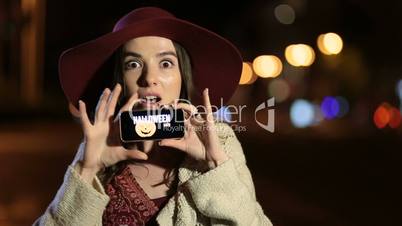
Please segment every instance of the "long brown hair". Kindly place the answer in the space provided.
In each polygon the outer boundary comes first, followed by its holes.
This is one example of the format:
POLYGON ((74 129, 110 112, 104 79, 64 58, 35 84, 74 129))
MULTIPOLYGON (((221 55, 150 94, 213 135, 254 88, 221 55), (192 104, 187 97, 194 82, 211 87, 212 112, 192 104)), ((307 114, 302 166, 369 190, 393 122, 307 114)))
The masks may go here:
MULTIPOLYGON (((174 48, 175 48, 178 59, 181 77, 182 83, 181 81, 180 99, 191 101, 191 95, 194 89, 192 77, 192 72, 191 61, 190 57, 185 49, 179 44, 173 41, 174 48)), ((127 94, 127 89, 124 84, 122 61, 123 63, 123 47, 120 47, 114 54, 115 63, 114 70, 114 84, 120 83, 123 87, 123 95, 121 95, 119 99, 117 108, 119 109, 127 100, 129 98, 127 94)), ((127 160, 118 163, 105 169, 105 170, 97 174, 104 186, 109 182, 118 171, 128 163, 133 161, 127 160)), ((170 187, 175 185, 177 183, 170 183, 170 179, 172 175, 177 175, 178 167, 166 171, 164 174, 164 179, 160 184, 166 183, 165 184, 170 187)))

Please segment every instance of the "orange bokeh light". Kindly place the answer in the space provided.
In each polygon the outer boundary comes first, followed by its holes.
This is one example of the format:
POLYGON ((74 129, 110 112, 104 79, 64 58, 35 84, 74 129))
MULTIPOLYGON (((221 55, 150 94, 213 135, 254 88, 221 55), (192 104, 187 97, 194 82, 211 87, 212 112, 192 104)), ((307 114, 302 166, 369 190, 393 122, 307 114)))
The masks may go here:
POLYGON ((379 128, 384 128, 388 123, 390 119, 390 116, 388 111, 386 107, 382 106, 379 106, 376 110, 373 118, 374 122, 378 129, 379 128))
POLYGON ((400 125, 402 120, 401 117, 400 111, 396 108, 387 103, 382 103, 376 110, 373 117, 374 122, 378 129, 379 128, 383 128, 388 125, 392 128, 398 128, 400 125))
POLYGON ((390 118, 389 123, 388 123, 391 128, 398 128, 400 126, 401 122, 401 116, 400 112, 397 108, 393 107, 389 109, 390 118))
POLYGON ((249 83, 252 78, 253 71, 250 65, 245 62, 243 62, 243 64, 241 76, 239 83, 240 85, 247 84, 249 83))

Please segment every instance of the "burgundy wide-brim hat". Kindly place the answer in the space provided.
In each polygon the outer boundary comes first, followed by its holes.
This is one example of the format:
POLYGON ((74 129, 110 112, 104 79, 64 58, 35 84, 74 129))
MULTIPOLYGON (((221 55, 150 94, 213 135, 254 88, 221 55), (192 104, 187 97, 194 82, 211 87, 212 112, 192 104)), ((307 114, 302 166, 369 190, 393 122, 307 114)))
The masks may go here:
POLYGON ((86 103, 90 109, 94 109, 100 95, 105 87, 112 87, 114 61, 109 59, 118 48, 131 39, 143 36, 158 36, 170 39, 182 45, 187 51, 191 59, 193 80, 195 91, 191 96, 193 105, 202 104, 202 91, 208 87, 212 104, 220 106, 222 97, 223 103, 227 102, 235 91, 239 81, 242 69, 242 59, 237 49, 226 39, 206 29, 186 21, 177 18, 168 12, 159 8, 151 7, 145 7, 134 10, 126 15, 117 22, 112 32, 63 52, 59 60, 59 75, 62 88, 69 102, 77 107, 80 99, 86 103))

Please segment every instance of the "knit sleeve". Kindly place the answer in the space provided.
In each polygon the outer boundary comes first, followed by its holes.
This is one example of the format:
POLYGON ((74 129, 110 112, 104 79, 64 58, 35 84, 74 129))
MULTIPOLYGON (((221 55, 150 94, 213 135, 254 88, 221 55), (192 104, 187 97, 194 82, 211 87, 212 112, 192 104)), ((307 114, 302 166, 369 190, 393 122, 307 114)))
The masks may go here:
POLYGON ((250 172, 246 164, 246 160, 240 143, 236 137, 232 129, 226 124, 219 123, 217 127, 222 146, 224 150, 228 155, 229 159, 217 167, 202 174, 186 182, 186 187, 190 193, 198 210, 203 214, 211 219, 212 225, 254 225, 258 226, 265 225, 273 225, 265 215, 260 205, 256 199, 254 186, 250 172))
POLYGON ((78 173, 80 169, 80 164, 73 165, 75 166, 70 165, 65 175, 63 184, 59 189, 54 199, 45 212, 33 225, 44 225, 48 226, 59 225, 81 225, 90 226, 101 225, 103 212, 109 200, 108 196, 105 192, 98 178, 96 176, 92 185, 84 181, 78 173))

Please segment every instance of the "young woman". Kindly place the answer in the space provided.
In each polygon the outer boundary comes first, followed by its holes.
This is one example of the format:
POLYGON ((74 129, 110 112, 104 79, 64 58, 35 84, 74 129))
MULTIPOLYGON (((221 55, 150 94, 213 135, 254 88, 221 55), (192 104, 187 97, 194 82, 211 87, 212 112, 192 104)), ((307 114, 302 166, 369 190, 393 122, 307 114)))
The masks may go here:
POLYGON ((229 99, 237 86, 241 71, 242 60, 237 50, 230 42, 208 30, 179 19, 159 8, 147 7, 134 10, 118 21, 112 32, 92 41, 66 51, 60 58, 60 80, 68 100, 79 108, 84 137, 73 162, 68 168, 63 184, 44 214, 36 221, 35 225, 212 225, 272 225, 256 199, 253 183, 241 146, 230 126, 213 121, 212 106, 229 99), (159 141, 147 141, 124 145, 120 140, 117 126, 120 112, 136 109, 156 109, 165 105, 183 109, 186 113, 185 136, 180 139, 166 139, 159 141), (103 89, 101 97, 95 102, 94 95, 103 89), (205 118, 197 113, 201 106, 205 111, 205 118), (177 99, 187 99, 188 103, 179 103, 177 99), (113 85, 113 91, 105 87, 113 85))

